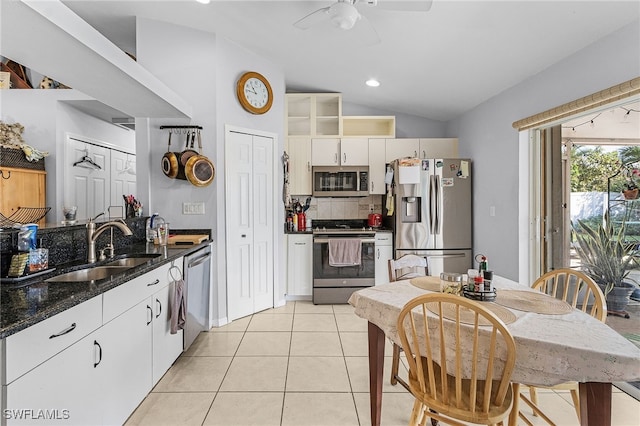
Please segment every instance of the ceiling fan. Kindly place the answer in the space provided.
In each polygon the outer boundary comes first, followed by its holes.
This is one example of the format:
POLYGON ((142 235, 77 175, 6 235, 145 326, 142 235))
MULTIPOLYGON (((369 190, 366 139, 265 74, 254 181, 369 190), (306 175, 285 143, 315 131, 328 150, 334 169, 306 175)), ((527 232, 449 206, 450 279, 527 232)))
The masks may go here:
POLYGON ((400 11, 429 11, 433 0, 338 0, 330 6, 318 9, 295 22, 294 26, 301 29, 307 29, 324 21, 329 21, 335 26, 344 30, 349 30, 353 28, 358 20, 366 20, 366 17, 362 16, 358 9, 359 5, 363 4, 380 9, 400 11))

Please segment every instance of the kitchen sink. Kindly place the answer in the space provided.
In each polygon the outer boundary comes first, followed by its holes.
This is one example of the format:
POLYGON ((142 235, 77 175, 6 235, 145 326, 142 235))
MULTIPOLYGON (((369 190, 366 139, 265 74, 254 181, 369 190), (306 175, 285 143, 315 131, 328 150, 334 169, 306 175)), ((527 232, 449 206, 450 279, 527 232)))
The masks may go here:
POLYGON ((154 258, 159 256, 161 254, 147 254, 149 255, 130 256, 114 260, 106 263, 105 266, 119 266, 131 268, 146 263, 154 258))
POLYGON ((45 282, 79 282, 99 280, 107 278, 111 276, 119 274, 131 268, 131 266, 108 266, 99 266, 91 268, 87 268, 58 275, 45 280, 45 282))
POLYGON ((45 280, 45 282, 81 282, 101 280, 121 273, 127 270, 146 263, 156 257, 160 256, 160 254, 142 254, 140 255, 132 255, 123 257, 110 261, 105 264, 98 266, 92 266, 82 269, 58 275, 45 280))

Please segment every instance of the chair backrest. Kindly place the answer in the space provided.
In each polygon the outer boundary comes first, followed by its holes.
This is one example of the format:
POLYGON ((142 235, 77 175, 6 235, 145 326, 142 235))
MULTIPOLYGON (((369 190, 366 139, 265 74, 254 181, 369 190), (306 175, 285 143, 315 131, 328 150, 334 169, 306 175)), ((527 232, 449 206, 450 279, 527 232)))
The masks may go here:
POLYGON ((409 367, 409 379, 412 392, 417 391, 434 411, 462 415, 477 419, 491 414, 493 407, 501 407, 510 391, 510 380, 515 365, 516 351, 514 339, 502 321, 493 313, 477 302, 455 295, 440 293, 429 293, 417 297, 405 304, 398 319, 397 328, 409 367), (424 314, 429 311, 427 322, 424 314))
POLYGON ((588 276, 582 272, 567 268, 561 268, 546 273, 540 277, 532 284, 532 288, 536 289, 544 293, 563 300, 568 303, 573 307, 587 313, 601 321, 605 322, 607 315, 607 309, 605 296, 597 284, 588 276))
POLYGON ((403 279, 407 279, 415 277, 428 275, 428 264, 426 256, 420 256, 412 254, 408 254, 396 259, 390 259, 388 263, 389 281, 392 282, 403 279))

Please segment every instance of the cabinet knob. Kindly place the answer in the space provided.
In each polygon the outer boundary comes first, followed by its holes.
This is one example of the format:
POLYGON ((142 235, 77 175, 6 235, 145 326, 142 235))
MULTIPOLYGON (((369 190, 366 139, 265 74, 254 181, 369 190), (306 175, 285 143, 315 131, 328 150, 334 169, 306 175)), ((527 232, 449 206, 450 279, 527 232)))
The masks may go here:
POLYGON ((375 191, 374 190, 374 183, 375 182, 371 181, 371 192, 375 191))
POLYGON ((338 162, 338 155, 336 152, 334 155, 334 163, 337 164, 338 162))
POLYGON ((310 171, 311 171, 311 166, 310 162, 307 162, 307 170, 310 171))
POLYGON ((346 161, 346 153, 343 153, 343 163, 346 163, 347 159, 346 161))

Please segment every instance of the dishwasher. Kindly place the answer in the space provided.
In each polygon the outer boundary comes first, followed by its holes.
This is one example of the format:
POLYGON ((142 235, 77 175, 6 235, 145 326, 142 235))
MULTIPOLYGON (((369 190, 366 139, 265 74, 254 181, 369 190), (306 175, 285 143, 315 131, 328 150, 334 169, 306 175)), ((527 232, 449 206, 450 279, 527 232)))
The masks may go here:
POLYGON ((184 279, 186 286, 186 295, 187 313, 184 328, 184 350, 187 350, 201 331, 207 331, 209 323, 209 310, 211 258, 211 246, 207 245, 206 247, 191 254, 184 257, 184 279))

